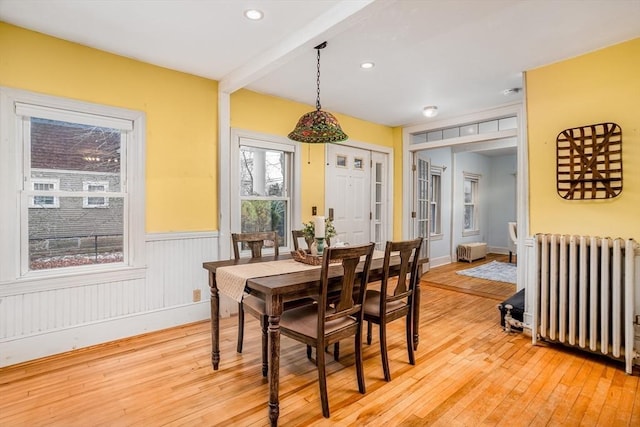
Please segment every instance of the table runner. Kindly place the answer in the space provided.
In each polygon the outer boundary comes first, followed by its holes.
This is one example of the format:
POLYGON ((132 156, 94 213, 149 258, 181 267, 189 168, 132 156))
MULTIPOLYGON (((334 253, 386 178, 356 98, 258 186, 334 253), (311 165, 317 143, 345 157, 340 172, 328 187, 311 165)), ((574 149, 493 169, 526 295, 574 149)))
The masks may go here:
MULTIPOLYGON (((216 268, 216 282, 218 290, 223 294, 233 299, 238 302, 241 302, 244 295, 245 286, 248 279, 303 271, 321 268, 321 265, 315 266, 296 261, 292 259, 284 260, 261 262, 246 264, 223 267, 216 268)), ((384 251, 374 251, 372 258, 374 259, 384 257, 384 251)))
POLYGON ((314 266, 296 261, 292 259, 283 260, 263 262, 231 266, 225 267, 221 267, 216 270, 216 281, 218 289, 221 293, 232 298, 241 303, 244 293, 245 286, 247 279, 290 273, 314 269, 318 269, 322 266, 314 266))

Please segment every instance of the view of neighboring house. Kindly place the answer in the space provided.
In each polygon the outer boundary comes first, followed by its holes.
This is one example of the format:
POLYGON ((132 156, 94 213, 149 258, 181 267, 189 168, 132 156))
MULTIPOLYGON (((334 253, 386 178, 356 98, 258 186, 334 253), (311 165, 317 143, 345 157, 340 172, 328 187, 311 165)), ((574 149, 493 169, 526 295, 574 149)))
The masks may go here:
POLYGON ((30 123, 30 185, 33 195, 29 197, 28 221, 30 269, 39 269, 97 262, 113 262, 122 259, 123 213, 123 200, 119 195, 122 182, 120 162, 120 132, 114 129, 36 118, 31 118, 30 123))

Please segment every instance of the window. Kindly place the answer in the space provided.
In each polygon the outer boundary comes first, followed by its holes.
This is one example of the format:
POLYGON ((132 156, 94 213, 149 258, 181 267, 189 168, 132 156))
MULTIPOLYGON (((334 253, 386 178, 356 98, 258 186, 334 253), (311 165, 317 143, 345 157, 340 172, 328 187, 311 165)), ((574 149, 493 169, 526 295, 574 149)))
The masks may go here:
MULTIPOLYGON (((108 207, 109 203, 109 197, 83 197, 83 208, 97 208, 108 207)), ((109 182, 107 181, 94 182, 90 181, 84 181, 83 184, 83 191, 88 192, 109 192, 109 182)))
POLYGON ((4 202, 0 208, 0 218, 3 224, 11 224, 0 243, 0 283, 9 283, 22 280, 35 281, 73 273, 78 282, 82 280, 82 274, 102 274, 107 270, 123 272, 123 278, 136 267, 144 266, 144 117, 142 113, 36 94, 0 87, 0 118, 3 124, 0 145, 0 158, 16 160, 7 162, 7 179, 0 182, 0 198, 4 202), (17 200, 12 194, 20 195, 17 200))
POLYGON ((464 209, 464 213, 463 217, 464 219, 463 236, 474 235, 479 234, 478 202, 479 198, 479 180, 480 176, 476 174, 464 173, 464 185, 463 189, 464 193, 464 201, 463 205, 464 209))
POLYGON ((442 236, 441 225, 441 181, 442 167, 431 166, 430 193, 430 219, 431 217, 430 232, 431 236, 442 236))
POLYGON ((31 187, 35 194, 41 194, 29 198, 29 208, 59 208, 59 197, 42 195, 42 192, 48 192, 57 191, 59 188, 59 180, 57 179, 36 178, 34 177, 31 182, 31 187))
POLYGON ((292 154, 288 151, 271 147, 263 147, 258 144, 253 146, 249 145, 241 145, 239 153, 240 165, 240 226, 241 232, 277 231, 280 246, 287 246, 291 228, 290 221, 291 200, 289 195, 292 154))

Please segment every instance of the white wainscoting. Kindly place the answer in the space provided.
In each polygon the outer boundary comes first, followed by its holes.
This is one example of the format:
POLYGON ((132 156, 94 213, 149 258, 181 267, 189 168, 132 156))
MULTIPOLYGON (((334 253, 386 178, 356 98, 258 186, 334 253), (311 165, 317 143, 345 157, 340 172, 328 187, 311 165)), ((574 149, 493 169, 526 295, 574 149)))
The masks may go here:
MULTIPOLYGON (((146 240, 147 267, 145 276, 140 279, 114 282, 110 281, 36 292, 5 293, 0 299, 0 367, 14 364, 47 356, 209 318, 209 292, 207 271, 202 268, 202 262, 218 259, 218 232, 193 232, 189 233, 174 233, 148 234, 146 240), (200 290, 202 300, 198 302, 193 301, 194 290, 200 290)), ((237 310, 237 306, 231 299, 222 298, 220 308, 221 316, 228 316, 237 310)))

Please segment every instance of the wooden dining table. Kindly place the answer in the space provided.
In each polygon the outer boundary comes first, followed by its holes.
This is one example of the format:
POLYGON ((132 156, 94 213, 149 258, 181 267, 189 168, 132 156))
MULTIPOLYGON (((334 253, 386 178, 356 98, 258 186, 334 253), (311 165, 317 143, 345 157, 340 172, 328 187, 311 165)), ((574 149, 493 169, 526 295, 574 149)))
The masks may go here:
MULTIPOLYGON (((279 394, 280 336, 279 323, 285 302, 308 296, 318 295, 319 291, 321 269, 319 265, 317 269, 251 278, 247 279, 245 289, 252 294, 264 300, 268 319, 268 340, 269 344, 268 357, 269 401, 268 405, 270 422, 272 426, 276 426, 279 415, 279 394)), ((259 258, 245 258, 207 262, 203 263, 203 268, 209 271, 211 319, 211 362, 214 370, 218 370, 220 365, 219 330, 219 308, 220 294, 216 280, 216 269, 223 267, 247 264, 291 259, 290 254, 282 254, 278 256, 267 256, 259 258)), ((419 322, 420 288, 418 279, 414 299, 413 326, 413 345, 416 350, 419 340, 418 326, 419 322)), ((373 258, 370 266, 369 283, 381 280, 383 271, 383 257, 373 258)), ((329 277, 337 283, 342 274, 342 268, 340 264, 330 266, 329 277)), ((397 274, 397 267, 400 261, 398 256, 391 256, 391 275, 397 274)), ((358 266, 361 274, 362 266, 358 266)))

